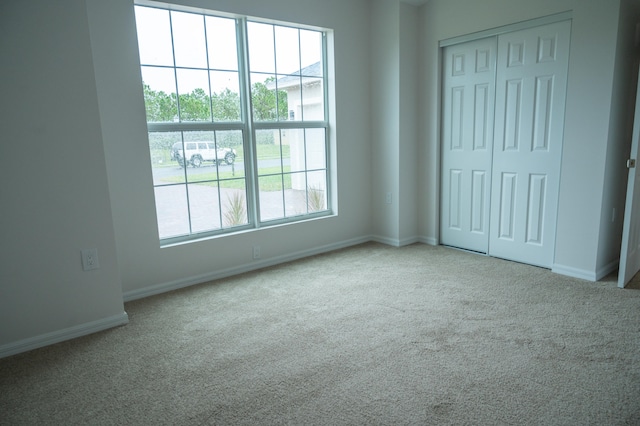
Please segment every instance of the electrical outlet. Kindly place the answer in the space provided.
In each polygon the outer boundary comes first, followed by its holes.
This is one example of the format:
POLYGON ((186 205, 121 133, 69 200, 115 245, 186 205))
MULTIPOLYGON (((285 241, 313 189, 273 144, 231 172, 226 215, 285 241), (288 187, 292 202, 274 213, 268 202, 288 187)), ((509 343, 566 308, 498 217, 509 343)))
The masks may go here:
POLYGON ((385 195, 385 204, 392 204, 392 194, 391 192, 387 192, 385 195))
POLYGON ((97 269, 100 267, 99 262, 97 248, 91 249, 85 249, 81 250, 82 262, 83 270, 86 271, 97 269))
POLYGON ((261 247, 259 246, 253 246, 253 259, 260 259, 261 255, 261 247))

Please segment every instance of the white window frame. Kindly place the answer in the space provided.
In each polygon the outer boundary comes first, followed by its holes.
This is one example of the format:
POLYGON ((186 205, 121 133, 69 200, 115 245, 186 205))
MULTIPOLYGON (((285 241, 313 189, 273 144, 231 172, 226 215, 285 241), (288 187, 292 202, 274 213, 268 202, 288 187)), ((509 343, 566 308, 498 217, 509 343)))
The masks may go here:
MULTIPOLYGON (((135 1, 136 6, 149 7, 164 10, 185 12, 200 15, 234 19, 236 24, 236 32, 241 103, 240 101, 241 120, 237 122, 208 121, 204 122, 147 122, 148 133, 163 132, 218 131, 241 131, 243 136, 245 181, 246 189, 246 204, 248 223, 244 225, 201 232, 191 232, 184 235, 160 238, 161 247, 213 237, 233 234, 244 231, 291 223, 295 223, 335 215, 336 211, 332 195, 335 177, 331 166, 334 162, 331 146, 331 136, 334 132, 329 123, 330 111, 334 106, 329 104, 333 98, 329 93, 328 54, 328 35, 332 30, 305 25, 230 14, 216 11, 145 0, 135 1), (323 88, 324 120, 314 121, 254 121, 252 104, 247 26, 247 22, 254 22, 320 32, 322 36, 322 84, 323 88), (256 152, 256 132, 262 130, 286 131, 307 129, 324 129, 325 139, 325 168, 316 170, 325 170, 325 191, 326 209, 320 211, 296 215, 286 216, 286 210, 283 218, 262 220, 260 216, 260 203, 258 179, 258 160, 256 152)), ((191 230, 192 217, 189 211, 189 229, 191 230)), ((156 65, 140 63, 141 67, 156 65)), ((304 172, 314 171, 305 167, 304 172)), ((283 176, 288 173, 283 171, 279 174, 283 176)), ((179 68, 174 63, 173 70, 179 68)), ((187 209, 189 203, 187 190, 187 209)))

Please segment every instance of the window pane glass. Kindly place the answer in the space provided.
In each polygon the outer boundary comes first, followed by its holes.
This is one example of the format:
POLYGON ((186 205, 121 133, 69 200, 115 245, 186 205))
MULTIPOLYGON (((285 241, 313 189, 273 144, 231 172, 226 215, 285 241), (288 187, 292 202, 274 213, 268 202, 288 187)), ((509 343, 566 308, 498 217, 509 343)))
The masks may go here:
POLYGON ((219 175, 220 179, 245 178, 244 161, 244 147, 242 131, 236 130, 231 131, 215 131, 216 136, 218 167, 219 175))
POLYGON ((306 160, 307 168, 308 170, 319 169, 326 169, 326 149, 325 128, 320 128, 318 129, 306 129, 305 132, 306 160))
POLYGON ((194 233, 220 229, 220 208, 218 186, 216 182, 205 182, 207 183, 188 184, 189 198, 189 203, 191 218, 192 232, 194 233))
POLYGON ((302 116, 304 121, 322 121, 325 119, 324 114, 324 92, 321 78, 303 77, 302 94, 302 116))
POLYGON ((142 67, 141 70, 144 88, 144 96, 147 119, 147 122, 172 122, 177 121, 178 114, 176 96, 176 86, 175 77, 173 69, 150 67, 142 67))
POLYGON ((298 29, 279 26, 275 26, 275 42, 276 64, 276 71, 278 75, 287 74, 292 74, 300 70, 300 56, 299 33, 298 29))
POLYGON ((215 71, 211 71, 210 74, 212 97, 213 117, 214 121, 238 121, 242 118, 240 110, 241 106, 240 101, 239 78, 237 72, 215 71))
POLYGON ((180 121, 211 121, 211 112, 209 92, 209 87, 208 72, 204 70, 178 69, 177 74, 179 99, 180 121))
POLYGON ((306 173, 291 173, 288 177, 291 183, 291 188, 286 190, 285 191, 285 208, 287 217, 295 216, 305 214, 307 213, 306 200, 306 173))
POLYGON ((178 156, 183 155, 186 160, 186 171, 188 182, 197 182, 218 180, 217 167, 217 152, 215 142, 215 133, 212 131, 193 131, 191 132, 184 132, 184 151, 181 151, 178 156))
POLYGON ((154 186, 167 185, 171 185, 185 182, 185 175, 183 170, 178 163, 178 154, 181 152, 182 146, 181 132, 149 132, 149 147, 151 156, 153 179, 154 186))
POLYGON ((207 62, 206 47, 204 31, 204 20, 202 15, 173 11, 171 14, 171 22, 173 30, 173 37, 176 66, 182 67, 207 68, 207 62))
POLYGON ((209 68, 221 70, 238 70, 237 53, 237 45, 235 21, 230 19, 208 16, 205 18, 206 24, 207 45, 208 49, 209 68))
POLYGON ((248 22, 247 25, 250 72, 275 73, 274 42, 274 34, 273 25, 253 22, 248 22))
POLYGON ((248 223, 245 180, 241 179, 236 179, 232 180, 220 181, 222 208, 222 213, 223 227, 227 228, 244 225, 248 223))
POLYGON ((135 15, 138 39, 138 44, 141 64, 146 65, 155 65, 174 66, 171 38, 171 32, 169 14, 167 10, 136 6, 135 9, 135 15))
POLYGON ((326 176, 326 171, 315 171, 307 173, 307 198, 308 212, 311 213, 326 210, 327 206, 326 176))
POLYGON ((282 106, 281 120, 296 121, 302 120, 302 94, 300 89, 301 85, 301 77, 296 75, 297 76, 285 76, 278 79, 277 84, 282 99, 282 95, 286 95, 286 106, 282 106), (287 117, 283 117, 286 112, 287 117))
POLYGON ((251 92, 253 111, 253 119, 256 121, 268 121, 287 120, 288 116, 287 93, 285 90, 276 90, 277 83, 274 75, 264 74, 254 74, 251 74, 251 92))
POLYGON ((283 218, 284 214, 283 204, 284 200, 284 187, 282 179, 282 175, 259 177, 260 217, 262 221, 266 221, 283 218))
MULTIPOLYGON (((270 130, 256 130, 256 151, 258 163, 258 175, 275 174, 282 173, 282 154, 281 150, 285 148, 285 146, 280 144, 280 132, 278 129, 270 130)), ((288 151, 288 145, 285 150, 288 151)))
MULTIPOLYGON (((300 30, 301 58, 301 68, 305 68, 321 62, 322 58, 322 33, 317 31, 304 30, 300 30)), ((307 73, 307 75, 322 77, 322 67, 313 68, 313 73, 307 73)))
POLYGON ((172 186, 155 187, 155 195, 156 207, 159 235, 161 239, 190 234, 189 220, 189 212, 187 206, 186 185, 174 185, 172 186))
POLYGON ((285 157, 283 156, 289 163, 291 172, 305 171, 306 169, 305 142, 303 129, 288 129, 281 132, 286 132, 287 139, 286 139, 289 149, 289 155, 285 157))
POLYGON ((184 133, 184 146, 178 146, 175 156, 181 167, 185 165, 189 182, 245 177, 243 163, 244 155, 242 135, 242 131, 193 131, 184 133), (187 161, 182 161, 183 157, 187 161))

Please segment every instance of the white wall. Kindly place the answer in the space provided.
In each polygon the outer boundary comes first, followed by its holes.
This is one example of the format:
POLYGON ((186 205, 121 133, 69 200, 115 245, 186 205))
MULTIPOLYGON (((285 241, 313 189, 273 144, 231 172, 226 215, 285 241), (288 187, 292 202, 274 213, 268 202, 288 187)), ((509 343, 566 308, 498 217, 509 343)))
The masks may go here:
POLYGON ((368 240, 371 229, 370 196, 371 192, 371 163, 369 89, 369 18, 367 1, 273 0, 256 2, 251 0, 181 1, 194 6, 334 29, 334 62, 329 64, 335 71, 336 77, 329 82, 335 90, 336 109, 331 112, 337 127, 334 139, 338 162, 332 165, 338 181, 336 196, 339 212, 338 216, 169 247, 160 248, 156 226, 150 164, 146 138, 146 132, 132 0, 108 1, 88 0, 88 9, 97 84, 117 247, 125 298, 132 298, 324 250, 368 240), (252 245, 261 245, 262 257, 260 263, 252 260, 252 245))
MULTIPOLYGON (((601 217, 606 209, 610 212, 617 199, 602 204, 606 180, 610 186, 619 177, 614 174, 605 180, 605 170, 611 123, 616 121, 620 111, 611 107, 623 99, 612 97, 617 39, 619 0, 541 0, 533 2, 526 0, 431 0, 421 8, 420 23, 422 27, 420 65, 421 84, 420 91, 420 135, 425 144, 420 147, 420 163, 427 167, 419 173, 420 184, 423 188, 419 208, 421 214, 419 228, 424 240, 437 241, 439 237, 439 187, 439 41, 445 39, 570 10, 572 17, 572 28, 562 167, 554 271, 594 280, 606 272, 602 267, 615 268, 615 264, 598 265, 598 249, 600 242, 601 217)), ((608 244, 607 255, 601 254, 604 264, 615 244, 608 244)))
POLYGON ((2 154, 0 158, 0 349, 0 357, 126 322, 117 263, 107 179, 85 5, 83 1, 66 1, 63 8, 58 2, 13 0, 0 2, 0 56, 2 60, 0 123, 2 130, 2 154), (98 248, 100 269, 82 272, 80 252, 84 248, 98 248))
POLYGON ((372 122, 371 136, 372 148, 372 207, 374 233, 378 240, 392 244, 399 244, 399 206, 398 201, 400 184, 398 171, 399 159, 399 120, 400 98, 399 90, 400 80, 399 60, 400 56, 400 36, 399 1, 373 0, 371 4, 371 44, 372 48, 371 61, 371 100, 372 122), (385 203, 386 193, 391 193, 392 204, 385 203))
POLYGON ((399 115, 399 122, 400 126, 398 175, 400 184, 398 201, 400 222, 399 237, 401 244, 407 244, 417 241, 418 231, 418 205, 419 189, 417 174, 419 168, 418 147, 418 93, 416 89, 418 85, 418 9, 412 5, 400 3, 400 53, 399 57, 400 77, 400 83, 399 92, 400 96, 399 115))
POLYGON ((636 43, 636 25, 640 20, 640 0, 625 0, 620 3, 619 15, 618 44, 616 48, 612 95, 611 118, 606 159, 597 265, 597 270, 603 273, 618 265, 622 235, 622 228, 626 193, 627 169, 625 165, 630 153, 630 144, 633 125, 635 98, 635 90, 638 73, 638 47, 636 43))
POLYGON ((417 7, 394 0, 373 0, 371 4, 371 72, 373 168, 372 173, 373 190, 372 195, 373 232, 377 240, 394 245, 402 245, 416 242, 418 220, 417 201, 418 197, 416 173, 418 164, 417 149, 417 46, 418 40, 417 7), (386 193, 391 193, 391 204, 386 204, 386 193))
POLYGON ((564 144, 556 243, 556 270, 594 280, 605 271, 598 271, 597 258, 604 186, 604 171, 609 132, 616 39, 617 35, 618 1, 575 2, 573 10, 572 39, 569 65, 564 144))

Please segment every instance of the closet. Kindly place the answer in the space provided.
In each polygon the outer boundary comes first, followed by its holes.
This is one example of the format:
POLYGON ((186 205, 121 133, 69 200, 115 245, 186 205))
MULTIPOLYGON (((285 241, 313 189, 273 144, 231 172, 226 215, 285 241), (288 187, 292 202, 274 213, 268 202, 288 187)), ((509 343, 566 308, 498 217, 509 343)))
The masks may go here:
POLYGON ((553 263, 564 123, 564 113, 570 38, 570 21, 561 21, 451 45, 443 47, 441 154, 441 243, 498 257, 549 268, 553 263))

